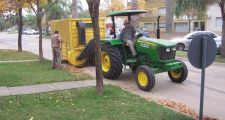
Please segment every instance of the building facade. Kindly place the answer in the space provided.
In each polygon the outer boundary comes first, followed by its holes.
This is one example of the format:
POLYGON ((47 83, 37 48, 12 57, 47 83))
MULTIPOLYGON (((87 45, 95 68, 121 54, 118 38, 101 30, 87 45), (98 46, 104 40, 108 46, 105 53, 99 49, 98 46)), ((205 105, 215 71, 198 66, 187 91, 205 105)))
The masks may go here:
MULTIPOLYGON (((196 15, 192 14, 184 14, 184 16, 178 18, 174 17, 173 26, 173 32, 189 32, 189 28, 190 30, 190 32, 198 30, 200 30, 205 31, 203 30, 212 31, 218 33, 220 33, 222 30, 222 20, 219 6, 217 4, 215 5, 210 5, 208 9, 205 17, 203 17, 199 20, 196 15)), ((156 31, 157 27, 157 17, 160 16, 160 22, 159 26, 161 27, 161 31, 165 31, 165 27, 166 23, 165 19, 166 13, 166 0, 146 0, 146 5, 145 7, 148 12, 147 14, 141 16, 139 22, 140 22, 139 26, 143 28, 145 28, 149 31, 156 31)))
POLYGON ((219 4, 214 4, 216 5, 212 5, 208 8, 207 13, 207 27, 206 27, 208 31, 212 31, 217 33, 220 34, 221 34, 222 28, 222 19, 220 9, 221 8, 217 5, 219 4))

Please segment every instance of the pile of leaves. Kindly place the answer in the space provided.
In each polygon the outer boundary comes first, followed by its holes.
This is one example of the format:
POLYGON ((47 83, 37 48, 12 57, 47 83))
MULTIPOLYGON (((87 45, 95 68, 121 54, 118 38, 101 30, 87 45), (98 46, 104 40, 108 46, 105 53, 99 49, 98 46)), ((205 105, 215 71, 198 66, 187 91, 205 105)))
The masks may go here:
POLYGON ((174 109, 176 111, 184 113, 193 117, 197 117, 198 115, 195 111, 194 109, 187 105, 181 102, 173 101, 172 101, 168 99, 159 99, 157 102, 170 108, 174 109))
MULTIPOLYGON (((196 113, 194 109, 187 105, 181 102, 174 101, 167 99, 161 99, 157 100, 157 102, 170 108, 171 108, 176 111, 186 114, 195 118, 198 119, 198 113, 196 113)), ((203 119, 204 120, 216 120, 218 119, 214 118, 208 116, 204 116, 203 119)))
POLYGON ((82 76, 86 76, 87 78, 92 79, 92 77, 84 72, 83 70, 82 72, 82 69, 72 66, 74 65, 66 64, 62 64, 63 68, 64 69, 69 72, 73 74, 74 73, 78 74, 82 76))

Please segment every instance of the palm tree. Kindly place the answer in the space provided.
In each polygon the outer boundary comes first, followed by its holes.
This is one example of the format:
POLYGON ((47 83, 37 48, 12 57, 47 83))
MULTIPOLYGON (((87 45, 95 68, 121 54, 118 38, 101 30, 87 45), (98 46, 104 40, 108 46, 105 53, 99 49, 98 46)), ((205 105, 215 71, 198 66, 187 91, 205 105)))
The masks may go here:
POLYGON ((174 13, 177 17, 182 15, 184 13, 189 10, 195 9, 199 15, 203 15, 201 14, 204 13, 209 5, 214 4, 218 4, 221 10, 222 20, 222 42, 220 51, 221 55, 221 57, 225 57, 225 0, 175 0, 176 5, 174 9, 174 13))
POLYGON ((173 7, 174 3, 173 5, 173 0, 166 0, 166 33, 172 33, 173 29, 172 31, 173 27, 173 23, 172 25, 173 22, 173 20, 172 11, 173 7))

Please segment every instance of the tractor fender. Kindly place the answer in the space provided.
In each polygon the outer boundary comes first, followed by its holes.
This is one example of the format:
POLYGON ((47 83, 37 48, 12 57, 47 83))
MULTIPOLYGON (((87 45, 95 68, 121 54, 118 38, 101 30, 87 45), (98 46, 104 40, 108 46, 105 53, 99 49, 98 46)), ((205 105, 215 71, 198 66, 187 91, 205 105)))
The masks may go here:
POLYGON ((123 44, 122 40, 116 39, 111 39, 109 40, 102 40, 101 43, 104 44, 108 43, 109 44, 112 46, 122 45, 123 44))

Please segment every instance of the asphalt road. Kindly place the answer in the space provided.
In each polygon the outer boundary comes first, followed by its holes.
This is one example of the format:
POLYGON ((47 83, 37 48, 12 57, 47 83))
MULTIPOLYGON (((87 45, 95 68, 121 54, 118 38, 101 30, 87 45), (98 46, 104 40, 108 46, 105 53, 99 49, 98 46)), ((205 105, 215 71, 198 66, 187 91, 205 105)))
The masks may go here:
MULTIPOLYGON (((198 112, 199 105, 200 83, 201 75, 201 71, 191 66, 189 62, 185 58, 183 61, 185 62, 188 68, 189 72, 188 78, 184 83, 180 84, 176 84, 171 82, 167 74, 168 73, 161 73, 156 75, 156 84, 154 89, 150 92, 146 92, 139 90, 133 78, 133 72, 124 70, 120 77, 114 81, 109 81, 122 87, 130 90, 139 95, 144 97, 155 98, 162 98, 169 99, 182 102, 192 107, 198 112)), ((225 88, 225 64, 214 63, 206 69, 205 97, 204 108, 204 114, 218 119, 225 120, 225 88)), ((0 33, 0 49, 17 49, 17 34, 0 33)), ((23 50, 30 51, 38 55, 38 36, 34 35, 23 35, 23 50)), ((43 45, 44 57, 50 60, 52 56, 51 51, 50 40, 43 39, 43 45)), ((85 68, 85 71, 91 73, 95 75, 93 67, 85 68)))

